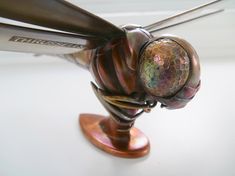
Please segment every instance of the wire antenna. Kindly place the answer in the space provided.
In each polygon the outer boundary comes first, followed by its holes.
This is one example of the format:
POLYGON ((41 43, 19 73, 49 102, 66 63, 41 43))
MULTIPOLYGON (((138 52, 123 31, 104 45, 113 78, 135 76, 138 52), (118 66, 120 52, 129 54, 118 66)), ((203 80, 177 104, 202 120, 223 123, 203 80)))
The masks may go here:
POLYGON ((197 14, 202 11, 209 7, 222 1, 223 0, 216 0, 196 7, 185 11, 180 13, 173 16, 171 16, 167 18, 154 23, 146 26, 143 28, 151 32, 152 31, 156 31, 164 29, 188 22, 197 19, 207 16, 217 13, 222 12, 223 10, 223 9, 211 11, 195 17, 191 17, 191 18, 188 17, 191 15, 197 12, 197 14), (186 17, 190 19, 186 19, 185 19, 186 17), (173 21, 176 21, 174 24, 173 21), (183 20, 182 19, 182 18, 185 18, 183 20), (181 22, 180 20, 181 19, 181 22))

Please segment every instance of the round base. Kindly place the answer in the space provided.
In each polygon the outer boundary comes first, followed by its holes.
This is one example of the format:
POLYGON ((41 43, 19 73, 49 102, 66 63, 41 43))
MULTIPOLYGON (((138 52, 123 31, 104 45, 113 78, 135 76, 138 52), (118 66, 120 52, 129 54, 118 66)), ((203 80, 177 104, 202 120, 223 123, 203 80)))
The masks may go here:
POLYGON ((81 128, 84 134, 92 144, 93 144, 100 149, 113 155, 121 157, 130 158, 136 158, 144 156, 148 154, 150 149, 150 147, 149 142, 147 138, 141 131, 136 128, 132 127, 129 132, 130 133, 123 133, 116 135, 112 135, 107 133, 106 127, 103 122, 109 118, 105 118, 107 117, 91 114, 81 114, 79 120, 81 128))

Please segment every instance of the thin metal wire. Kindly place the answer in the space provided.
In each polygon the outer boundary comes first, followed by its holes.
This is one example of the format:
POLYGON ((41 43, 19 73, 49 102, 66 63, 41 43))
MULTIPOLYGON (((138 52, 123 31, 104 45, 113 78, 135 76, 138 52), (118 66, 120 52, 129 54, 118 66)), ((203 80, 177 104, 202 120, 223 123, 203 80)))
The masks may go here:
POLYGON ((180 13, 173 16, 171 16, 165 19, 154 23, 146 26, 145 25, 144 29, 149 30, 154 28, 157 27, 159 28, 160 26, 166 24, 164 23, 169 23, 169 22, 178 18, 192 13, 198 11, 202 10, 207 7, 213 5, 222 1, 223 0, 214 0, 216 1, 212 1, 210 2, 196 7, 185 11, 180 13))
POLYGON ((209 16, 214 14, 219 13, 224 11, 224 9, 219 9, 221 10, 217 10, 207 13, 204 14, 196 17, 185 20, 169 25, 155 29, 149 30, 150 33, 154 33, 158 31, 164 30, 164 29, 172 27, 183 24, 189 22, 199 19, 201 19, 201 18, 209 16))

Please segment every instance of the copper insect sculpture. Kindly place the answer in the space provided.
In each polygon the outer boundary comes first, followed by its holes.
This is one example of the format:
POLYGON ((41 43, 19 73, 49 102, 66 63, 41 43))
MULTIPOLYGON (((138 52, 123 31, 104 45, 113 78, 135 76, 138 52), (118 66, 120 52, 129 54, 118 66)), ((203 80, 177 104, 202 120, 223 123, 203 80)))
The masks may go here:
POLYGON ((223 11, 217 10, 200 14, 197 16, 186 19, 186 17, 193 12, 198 12, 210 6, 219 2, 219 0, 213 1, 144 27, 137 25, 125 25, 121 27, 117 27, 110 23, 82 9, 62 0, 24 0, 20 1, 14 0, 0 0, 0 17, 6 18, 30 24, 38 25, 30 28, 2 23, 0 23, 0 50, 7 51, 27 52, 39 54, 47 54, 65 58, 89 70, 95 79, 95 83, 92 83, 93 90, 99 100, 110 114, 109 118, 91 114, 81 114, 79 119, 81 128, 85 135, 94 145, 103 150, 114 155, 122 157, 134 158, 143 156, 149 153, 150 145, 146 136, 139 130, 133 126, 136 118, 145 112, 149 112, 159 102, 163 108, 173 109, 182 108, 194 97, 200 86, 200 67, 198 55, 191 45, 186 41, 179 37, 171 35, 165 35, 155 36, 154 34, 160 30, 184 23, 223 11), (38 30, 38 26, 46 27, 38 30), (178 20, 183 17, 183 20, 178 20))

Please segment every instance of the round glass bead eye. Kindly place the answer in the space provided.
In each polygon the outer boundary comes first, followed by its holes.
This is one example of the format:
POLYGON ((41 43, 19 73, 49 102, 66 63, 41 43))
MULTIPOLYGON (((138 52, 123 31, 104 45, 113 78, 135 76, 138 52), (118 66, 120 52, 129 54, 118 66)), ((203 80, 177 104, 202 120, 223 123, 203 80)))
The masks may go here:
POLYGON ((166 97, 171 96, 177 93, 185 84, 189 76, 190 68, 190 60, 184 48, 176 42, 166 38, 162 38, 164 39, 159 39, 152 42, 147 45, 144 49, 140 57, 140 61, 139 70, 140 79, 145 90, 151 94, 155 96, 162 97, 166 97))

